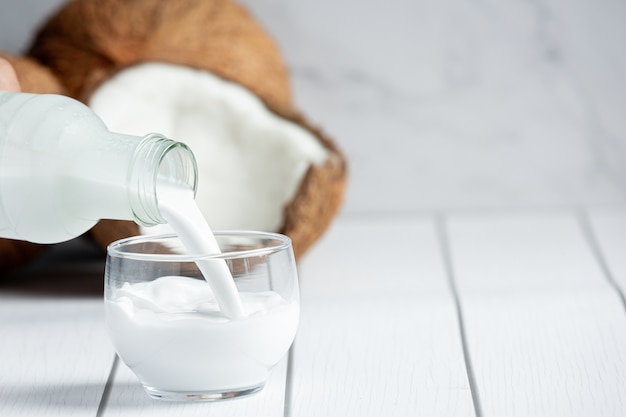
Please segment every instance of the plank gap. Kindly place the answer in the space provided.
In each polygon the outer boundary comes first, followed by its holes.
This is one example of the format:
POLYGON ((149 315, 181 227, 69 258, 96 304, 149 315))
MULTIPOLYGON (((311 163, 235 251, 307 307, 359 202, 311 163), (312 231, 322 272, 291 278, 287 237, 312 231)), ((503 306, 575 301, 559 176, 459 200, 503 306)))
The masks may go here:
POLYGON ((287 363, 287 367, 285 381, 284 407, 283 412, 283 417, 291 417, 292 413, 292 404, 293 391, 292 387, 293 381, 293 364, 294 358, 295 340, 288 352, 287 363))
POLYGON ((482 417, 481 404, 474 370, 472 365, 471 358, 467 341, 461 303, 456 282, 448 233, 445 214, 439 213, 435 218, 435 225, 446 275, 455 306, 459 329, 463 355, 474 411, 476 417, 482 417))
POLYGON ((119 359, 118 355, 115 353, 110 372, 105 385, 99 405, 97 410, 96 417, 102 417, 108 403, 108 402, 114 381, 115 375, 117 371, 119 359))
POLYGON ((579 208, 576 213, 576 217, 586 241, 605 278, 613 290, 618 294, 625 312, 626 312, 626 297, 620 286, 614 276, 603 253, 597 236, 591 224, 588 211, 579 208))

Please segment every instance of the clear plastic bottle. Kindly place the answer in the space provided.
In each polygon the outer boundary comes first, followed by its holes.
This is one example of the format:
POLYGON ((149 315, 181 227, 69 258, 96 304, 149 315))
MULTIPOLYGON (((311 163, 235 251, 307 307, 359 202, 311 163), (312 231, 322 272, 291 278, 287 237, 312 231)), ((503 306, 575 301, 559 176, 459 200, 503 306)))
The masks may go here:
POLYGON ((193 152, 185 145, 156 134, 139 137, 110 132, 98 116, 82 103, 64 96, 5 92, 0 92, 0 237, 24 240, 39 243, 56 243, 76 237, 88 230, 101 219, 133 220, 142 225, 165 223, 158 209, 158 184, 164 184, 197 189, 197 167, 193 152))

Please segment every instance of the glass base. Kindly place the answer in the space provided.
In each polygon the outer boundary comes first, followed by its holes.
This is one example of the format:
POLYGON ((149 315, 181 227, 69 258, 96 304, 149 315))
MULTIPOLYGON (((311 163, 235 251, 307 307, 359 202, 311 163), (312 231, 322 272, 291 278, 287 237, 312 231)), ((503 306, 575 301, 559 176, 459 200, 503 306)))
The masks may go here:
POLYGON ((230 389, 222 391, 193 391, 189 392, 171 391, 166 391, 144 386, 144 389, 151 398, 162 400, 184 402, 201 402, 218 401, 245 397, 258 392, 264 388, 265 382, 258 385, 250 387, 235 389, 230 389))

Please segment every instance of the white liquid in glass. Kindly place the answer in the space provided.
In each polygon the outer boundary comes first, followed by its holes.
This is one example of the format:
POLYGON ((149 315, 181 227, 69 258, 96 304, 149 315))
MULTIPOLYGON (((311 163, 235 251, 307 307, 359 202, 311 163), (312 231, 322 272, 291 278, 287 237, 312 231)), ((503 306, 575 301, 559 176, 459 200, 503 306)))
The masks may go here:
POLYGON ((195 391, 250 387, 264 383, 271 369, 284 356, 292 342, 296 332, 299 314, 297 303, 289 303, 272 290, 258 293, 241 292, 242 306, 247 316, 244 320, 230 320, 222 315, 215 295, 204 281, 185 277, 167 276, 148 282, 126 284, 116 292, 115 300, 106 300, 105 306, 109 331, 118 352, 128 366, 134 371, 145 386, 176 392, 195 391))

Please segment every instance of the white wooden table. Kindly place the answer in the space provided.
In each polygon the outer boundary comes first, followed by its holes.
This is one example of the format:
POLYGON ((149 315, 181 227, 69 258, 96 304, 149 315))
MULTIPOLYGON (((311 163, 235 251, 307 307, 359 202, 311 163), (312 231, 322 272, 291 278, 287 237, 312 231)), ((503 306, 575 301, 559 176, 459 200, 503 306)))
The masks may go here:
MULTIPOLYGON (((40 295, 14 285, 1 287, 0 305, 0 416, 378 416, 626 416, 626 207, 598 207, 554 210, 486 211, 395 216, 346 216, 338 219, 328 233, 301 262, 302 318, 298 336, 289 356, 274 373, 264 392, 249 398, 218 403, 186 404, 153 401, 145 395, 135 378, 116 357, 104 330, 100 297, 40 295)), ((65 268, 72 280, 79 280, 82 269, 90 280, 98 279, 103 264, 91 254, 91 261, 65 268)), ((58 271, 47 279, 58 279, 58 271)))

